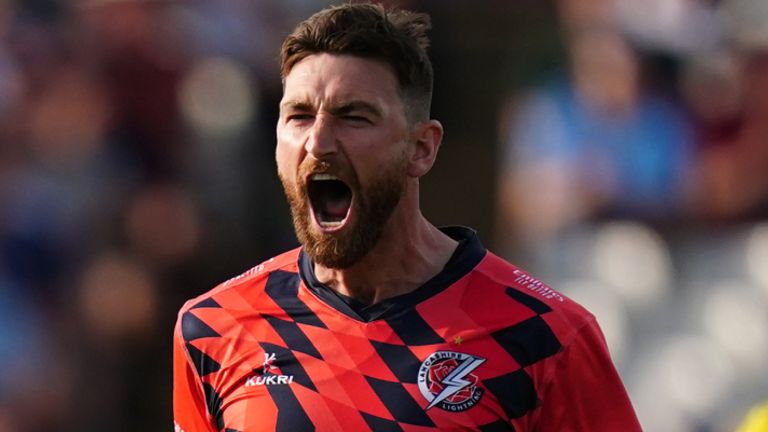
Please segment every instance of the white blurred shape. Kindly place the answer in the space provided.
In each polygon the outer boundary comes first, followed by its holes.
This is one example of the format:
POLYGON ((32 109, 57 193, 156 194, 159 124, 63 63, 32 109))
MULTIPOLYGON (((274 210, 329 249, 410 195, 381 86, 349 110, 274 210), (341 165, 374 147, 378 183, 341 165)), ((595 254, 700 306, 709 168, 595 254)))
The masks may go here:
POLYGON ((595 315, 606 339, 612 358, 616 364, 620 364, 625 354, 627 344, 627 332, 628 322, 626 309, 617 294, 604 285, 597 281, 582 279, 573 279, 561 284, 563 293, 583 306, 595 315))
POLYGON ((728 359, 709 338, 697 335, 677 335, 658 341, 658 348, 647 354, 641 363, 644 367, 632 383, 631 392, 641 422, 645 430, 661 432, 692 430, 691 419, 704 417, 727 397, 734 380, 734 375, 732 366, 728 359))
POLYGON ((673 341, 663 348, 659 354, 660 372, 660 381, 665 381, 670 393, 682 407, 696 414, 703 414, 709 411, 726 395, 733 380, 733 370, 730 363, 720 350, 710 340, 697 336, 689 336, 673 341))
POLYGON ((642 2, 618 0, 619 12, 635 27, 640 28, 649 33, 654 31, 666 34, 673 31, 675 27, 679 25, 685 17, 685 13, 689 7, 687 0, 647 0, 642 2))
POLYGON ((716 289, 708 293, 704 301, 701 313, 704 329, 733 359, 740 366, 758 370, 768 361, 768 318, 766 303, 751 287, 735 281, 726 281, 718 285, 716 289))
POLYGON ((672 400, 669 395, 658 393, 650 381, 649 382, 641 384, 639 389, 632 391, 632 402, 641 425, 644 431, 665 432, 677 432, 690 430, 692 426, 686 416, 672 400))
POLYGON ((669 252, 664 242, 656 232, 641 224, 626 222, 616 222, 602 226, 595 235, 592 257, 592 266, 595 276, 617 292, 631 308, 644 308, 658 303, 668 293, 672 275, 672 265, 669 252))
POLYGON ((763 223, 754 227, 747 237, 746 252, 745 250, 747 269, 749 274, 764 290, 768 295, 768 223, 763 223))
POLYGON ((634 39, 659 48, 676 51, 694 51, 713 47, 718 41, 722 25, 715 8, 705 2, 697 0, 617 0, 617 8, 619 19, 625 29, 634 39))
POLYGON ((221 57, 219 58, 206 58, 196 63, 190 70, 182 82, 179 95, 181 110, 188 122, 197 130, 203 133, 218 135, 224 135, 238 132, 245 128, 253 116, 256 105, 257 89, 249 78, 248 70, 241 64, 234 60, 221 57))

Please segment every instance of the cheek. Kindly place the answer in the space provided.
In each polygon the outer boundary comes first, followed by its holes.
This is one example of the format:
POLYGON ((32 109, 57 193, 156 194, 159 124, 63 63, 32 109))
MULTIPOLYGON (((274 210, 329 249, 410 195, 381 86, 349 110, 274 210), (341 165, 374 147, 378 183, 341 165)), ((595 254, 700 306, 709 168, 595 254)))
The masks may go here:
POLYGON ((296 133, 287 128, 283 128, 278 125, 276 132, 277 140, 275 152, 275 156, 278 168, 278 172, 283 175, 294 173, 299 163, 304 156, 304 148, 301 144, 301 140, 296 133))
POLYGON ((295 176, 297 163, 296 162, 295 151, 292 151, 291 146, 279 140, 278 141, 275 152, 275 158, 279 175, 286 179, 290 179, 295 176))
POLYGON ((403 143, 394 144, 390 142, 390 147, 385 149, 368 149, 359 153, 356 161, 353 165, 355 170, 364 186, 370 186, 371 182, 377 181, 384 172, 388 175, 407 175, 407 155, 403 143))

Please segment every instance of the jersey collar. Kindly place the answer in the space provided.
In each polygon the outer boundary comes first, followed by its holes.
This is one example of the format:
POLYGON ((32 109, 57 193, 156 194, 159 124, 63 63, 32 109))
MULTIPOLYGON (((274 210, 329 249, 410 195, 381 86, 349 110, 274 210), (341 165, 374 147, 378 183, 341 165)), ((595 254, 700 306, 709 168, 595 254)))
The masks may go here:
POLYGON ((472 270, 484 257, 487 251, 481 243, 475 231, 466 227, 454 226, 440 228, 442 232, 459 242, 458 246, 442 271, 416 289, 408 293, 393 297, 372 305, 366 305, 346 296, 340 294, 318 281, 314 272, 314 265, 310 258, 301 250, 298 260, 299 272, 306 287, 324 302, 340 312, 354 319, 365 322, 389 318, 411 308, 446 289, 472 270))

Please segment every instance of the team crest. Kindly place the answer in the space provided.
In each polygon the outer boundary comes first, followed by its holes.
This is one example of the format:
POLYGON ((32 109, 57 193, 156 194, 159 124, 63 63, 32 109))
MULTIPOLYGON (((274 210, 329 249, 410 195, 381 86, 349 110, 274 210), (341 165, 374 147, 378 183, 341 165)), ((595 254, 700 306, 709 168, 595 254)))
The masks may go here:
POLYGON ((463 353, 448 351, 437 351, 432 354, 421 364, 418 374, 418 385, 421 393, 429 403, 426 408, 427 410, 436 406, 444 410, 452 412, 460 412, 472 408, 481 398, 484 392, 479 385, 479 379, 472 372, 480 366, 486 359, 463 353))

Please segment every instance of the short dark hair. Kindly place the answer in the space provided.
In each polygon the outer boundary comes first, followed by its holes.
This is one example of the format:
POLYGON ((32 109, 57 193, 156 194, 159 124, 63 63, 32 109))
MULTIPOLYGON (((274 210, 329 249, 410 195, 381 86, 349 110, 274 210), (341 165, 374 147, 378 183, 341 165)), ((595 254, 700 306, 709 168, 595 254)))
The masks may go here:
POLYGON ((382 61, 392 67, 398 80, 400 95, 404 101, 406 114, 411 121, 429 119, 433 82, 433 69, 426 52, 429 42, 427 32, 431 27, 430 17, 426 14, 403 10, 388 10, 379 4, 359 3, 333 6, 316 13, 296 27, 283 43, 281 51, 281 76, 283 81, 296 63, 313 54, 326 53, 341 55, 350 55, 382 61))

